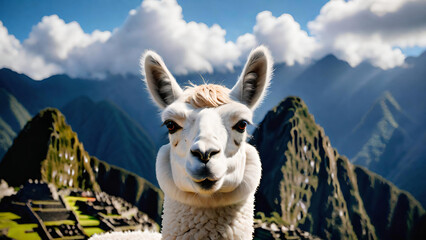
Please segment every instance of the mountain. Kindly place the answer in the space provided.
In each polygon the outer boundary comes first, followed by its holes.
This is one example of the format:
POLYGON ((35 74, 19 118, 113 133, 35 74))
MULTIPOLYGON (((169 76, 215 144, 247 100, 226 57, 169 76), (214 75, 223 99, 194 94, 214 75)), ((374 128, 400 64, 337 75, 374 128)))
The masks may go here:
POLYGON ((346 137, 345 142, 341 148, 348 156, 354 164, 361 165, 391 181, 400 188, 408 191, 412 194, 425 206, 426 204, 426 186, 423 181, 416 181, 416 177, 421 178, 421 175, 426 169, 425 153, 422 147, 426 133, 423 126, 414 121, 412 117, 407 115, 400 105, 395 99, 390 92, 385 92, 375 103, 350 134, 346 137), (423 134, 423 137, 419 137, 418 134, 423 134))
POLYGON ((37 81, 35 81, 29 77, 23 74, 19 74, 9 69, 4 68, 0 70, 0 87, 8 92, 16 98, 31 114, 35 114, 45 106, 45 102, 43 97, 41 93, 34 91, 40 83, 37 81))
POLYGON ((97 192, 102 191, 120 197, 139 208, 143 212, 147 213, 151 218, 158 222, 160 221, 163 195, 159 189, 143 178, 90 156, 84 149, 76 134, 66 122, 61 112, 56 109, 50 108, 42 111, 26 124, 0 163, 0 179, 4 179, 10 186, 17 187, 26 183, 29 179, 38 180, 53 184, 59 188, 70 188, 89 189, 97 192))
MULTIPOLYGON (((353 121, 356 121, 354 126, 350 129, 349 133, 365 116, 371 109, 373 105, 377 104, 377 99, 385 93, 389 93, 403 110, 405 115, 410 116, 410 124, 404 126, 409 133, 414 133, 412 137, 415 141, 423 135, 426 131, 426 125, 423 124, 426 120, 426 96, 424 93, 426 90, 426 83, 423 78, 426 74, 426 51, 418 57, 407 59, 404 66, 384 71, 383 70, 373 73, 367 80, 357 79, 363 83, 358 87, 353 89, 342 102, 342 106, 347 106, 348 112, 357 112, 357 115, 353 115, 353 121)), ((341 150, 346 154, 346 149, 341 150)), ((338 148, 342 146, 339 143, 338 148)), ((402 121, 398 123, 404 123, 402 121)))
POLYGON ((32 120, 27 123, 10 148, 0 163, 0 178, 4 179, 10 186, 19 186, 25 183, 29 179, 38 179, 53 183, 59 187, 65 186, 83 188, 81 189, 92 188, 99 191, 99 187, 96 182, 88 161, 88 155, 84 150, 82 144, 78 142, 77 136, 65 122, 63 115, 59 111, 52 109, 46 109, 35 116, 32 120), (80 173, 85 172, 85 174, 80 173))
POLYGON ((262 161, 263 169, 263 175, 260 186, 256 195, 256 210, 262 212, 267 216, 278 216, 288 225, 297 227, 325 239, 408 239, 414 226, 425 212, 419 202, 408 193, 401 190, 388 181, 364 168, 351 164, 347 158, 341 155, 332 147, 329 139, 325 134, 323 129, 316 124, 306 105, 300 98, 289 97, 268 113, 254 133, 251 142, 258 150, 262 161))
POLYGON ((426 181, 424 181, 424 174, 426 170, 426 147, 426 132, 424 135, 413 144, 403 156, 401 156, 400 161, 394 166, 392 171, 385 177, 398 185, 397 186, 412 193, 425 207, 426 205, 426 181))
MULTIPOLYGON (((412 120, 407 116, 390 92, 385 92, 376 102, 346 139, 346 146, 343 148, 348 156, 355 163, 366 167, 373 171, 385 176, 390 166, 385 167, 383 164, 384 159, 388 159, 393 156, 397 157, 397 153, 382 155, 391 149, 395 149, 396 145, 387 145, 395 139, 399 145, 404 145, 403 140, 408 141, 409 137, 407 131, 404 127, 408 126, 413 124, 412 120), (379 161, 383 155, 383 161, 379 161)), ((388 165, 392 165, 392 163, 388 163, 388 165)))
POLYGON ((328 55, 323 58, 314 62, 293 79, 287 79, 286 75, 282 76, 278 74, 274 76, 274 81, 288 82, 286 89, 277 101, 272 105, 268 107, 268 111, 286 96, 300 96, 311 108, 311 110, 316 117, 318 122, 323 125, 326 130, 330 133, 332 139, 339 139, 341 136, 341 129, 345 129, 351 126, 351 122, 347 120, 347 113, 346 108, 340 108, 339 103, 345 98, 348 91, 355 83, 351 77, 357 75, 358 70, 353 68, 346 62, 338 59, 333 55, 328 55), (333 107, 336 111, 330 111, 333 107), (338 116, 333 115, 338 114, 338 116))
POLYGON ((425 79, 426 73, 426 52, 417 57, 409 59, 404 67, 399 69, 400 70, 396 75, 392 76, 391 80, 389 84, 389 90, 398 102, 403 106, 405 111, 411 116, 418 121, 419 124, 423 124, 426 120, 426 94, 424 94, 426 90, 426 83, 425 79))
POLYGON ((2 103, 0 106, 0 160, 7 150, 12 144, 13 140, 16 136, 19 131, 23 128, 26 123, 31 117, 27 110, 9 93, 5 89, 0 89, 0 102, 2 103))
POLYGON ((140 76, 130 75, 109 75, 106 79, 100 80, 91 79, 71 78, 66 75, 55 75, 40 81, 36 81, 24 75, 12 71, 8 69, 0 69, 0 87, 8 91, 20 102, 26 107, 31 114, 35 114, 47 107, 61 108, 72 100, 81 96, 87 96, 93 101, 109 100, 121 108, 143 128, 147 131, 150 137, 156 142, 164 142, 166 138, 166 130, 160 127, 160 119, 158 113, 158 109, 152 104, 148 94, 142 81, 140 76), (150 118, 146 117, 149 114, 150 118), (158 134, 162 132, 165 134, 158 134))
POLYGON ((62 112, 66 117, 67 121, 78 135, 84 146, 87 151, 106 162, 122 168, 130 170, 140 176, 157 185, 155 174, 156 147, 148 135, 140 126, 115 104, 109 101, 94 102, 87 97, 79 97, 66 105, 62 108, 62 112))
MULTIPOLYGON (((383 92, 389 91, 405 110, 419 124, 426 121, 426 111, 424 111, 426 85, 423 80, 425 75, 426 52, 420 56, 407 59, 405 66, 387 70, 374 67, 365 61, 356 67, 351 67, 347 62, 337 59, 333 54, 305 65, 297 65, 289 66, 282 64, 276 64, 269 96, 257 111, 255 122, 260 122, 262 116, 273 107, 284 97, 289 95, 302 97, 306 101, 317 120, 327 131, 329 135, 336 143, 337 149, 341 148, 340 143, 355 126, 383 92)), ((12 94, 33 114, 46 107, 61 107, 77 97, 84 95, 95 101, 109 100, 117 105, 146 130, 158 147, 167 141, 165 130, 159 127, 158 109, 151 103, 140 76, 130 75, 110 75, 102 80, 71 78, 65 75, 56 75, 40 81, 34 81, 24 75, 19 74, 7 69, 0 69, 0 88, 4 88, 12 94)), ((188 80, 198 84, 203 82, 223 84, 228 87, 232 87, 242 69, 237 68, 233 71, 214 71, 213 73, 181 75, 175 76, 178 82, 187 85, 188 80)))
MULTIPOLYGON (((373 159, 372 155, 377 147, 382 148, 380 156, 392 156, 393 160, 380 161, 376 162, 387 162, 389 166, 403 164, 401 161, 409 154, 421 153, 414 148, 426 133, 426 93, 426 83, 423 78, 426 74, 426 52, 419 56, 407 58, 405 65, 393 69, 383 70, 365 62, 353 67, 331 55, 305 65, 292 65, 278 64, 274 66, 275 70, 268 96, 263 104, 256 110, 255 123, 261 122, 263 116, 284 97, 289 95, 302 97, 310 107, 310 111, 315 115, 316 120, 325 130, 340 154, 352 157, 362 152, 359 156, 368 156, 373 159), (377 122, 369 126, 366 116, 377 111, 382 114, 380 99, 386 91, 402 109, 402 115, 409 116, 409 120, 398 121, 399 111, 390 112, 398 124, 386 146, 374 145, 377 141, 368 142, 378 129, 377 122), (361 151, 364 146, 366 151, 361 151)), ((158 110, 151 102, 139 75, 110 75, 102 80, 71 78, 65 75, 56 75, 41 81, 36 81, 7 69, 0 69, 0 87, 12 94, 31 114, 35 114, 43 108, 50 106, 60 108, 79 96, 86 96, 95 102, 106 101, 113 103, 125 112, 144 129, 157 148, 168 141, 165 128, 161 128, 158 110)), ((191 74, 183 76, 176 76, 177 82, 185 84, 189 80, 197 84, 204 82, 213 83, 221 83, 231 88, 242 69, 237 68, 233 71, 223 72, 218 71, 208 74, 191 74)), ((382 175, 402 188, 401 182, 408 182, 403 178, 412 179, 407 175, 398 174, 399 170, 407 169, 405 165, 391 170, 386 168, 387 175, 382 175)), ((416 156, 417 166, 422 166, 423 156, 416 156)), ((392 101, 384 100, 385 107, 392 109, 392 101)), ((96 142, 84 142, 88 145, 96 145, 96 142)), ((421 191, 412 192, 416 197, 421 191)), ((403 189, 417 189, 416 186, 403 189)), ((375 171, 381 172, 376 167, 375 171)))

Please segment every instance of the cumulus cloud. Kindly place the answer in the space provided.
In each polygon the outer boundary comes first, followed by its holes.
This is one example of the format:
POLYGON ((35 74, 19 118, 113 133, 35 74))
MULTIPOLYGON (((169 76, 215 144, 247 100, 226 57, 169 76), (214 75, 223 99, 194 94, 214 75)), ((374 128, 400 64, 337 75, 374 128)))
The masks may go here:
POLYGON ((289 65, 293 65, 297 62, 302 64, 310 60, 312 56, 318 49, 318 44, 315 39, 309 36, 307 32, 301 29, 299 25, 290 14, 283 14, 278 17, 274 17, 270 11, 263 11, 256 16, 256 23, 253 29, 253 33, 248 33, 241 36, 237 39, 236 43, 242 54, 241 59, 245 58, 251 49, 262 44, 268 47, 273 55, 276 62, 284 62, 289 65))
POLYGON ((2 35, 6 34, 7 38, 1 38, 8 44, 2 44, 2 51, 12 51, 6 57, 2 56, 0 62, 0 67, 11 67, 16 70, 23 72, 35 78, 39 79, 53 73, 64 72, 72 76, 95 77, 102 77, 109 73, 118 74, 139 73, 139 58, 144 51, 148 49, 155 50, 166 59, 167 64, 174 73, 183 74, 194 71, 203 72, 211 72, 215 69, 230 69, 239 64, 239 58, 241 51, 234 42, 225 40, 226 31, 218 25, 208 26, 204 23, 186 22, 183 18, 182 9, 175 0, 146 0, 136 9, 130 10, 128 16, 123 25, 112 32, 106 32, 95 31, 89 34, 84 32, 77 22, 66 23, 56 15, 43 17, 40 23, 33 27, 29 37, 22 44, 12 36, 7 34, 7 29, 2 26, 2 35), (33 69, 18 67, 10 65, 12 56, 19 56, 22 62, 27 62, 23 56, 28 55, 35 56, 38 61, 53 68, 45 74, 36 74, 33 69))
POLYGON ((426 47, 426 1, 422 0, 354 0, 350 1, 338 0, 334 0, 329 2, 323 6, 320 13, 315 20, 309 23, 308 27, 312 35, 321 43, 321 48, 317 55, 325 54, 330 52, 347 61, 354 67, 361 62, 367 60, 373 64, 385 69, 403 65, 405 57, 399 48, 418 46, 422 47, 426 47))
POLYGON ((76 74, 84 69, 89 74, 101 74, 106 72, 117 73, 137 73, 140 55, 147 49, 155 50, 166 59, 167 64, 174 73, 183 74, 193 71, 212 72, 214 68, 223 68, 232 69, 238 62, 240 52, 235 43, 225 40, 226 31, 217 25, 209 26, 203 23, 187 22, 183 19, 182 9, 175 0, 145 0, 138 9, 131 10, 129 15, 124 24, 113 33, 110 39, 106 42, 93 44, 87 49, 74 52, 72 56, 73 61, 68 62, 68 68, 71 72, 76 74))
POLYGON ((41 22, 34 26, 28 38, 21 44, 13 35, 9 35, 6 27, 0 21, 0 67, 7 67, 19 72, 24 73, 35 79, 42 79, 58 73, 69 73, 68 62, 73 61, 70 57, 71 52, 86 48, 94 43, 100 43, 104 42, 110 37, 111 33, 107 31, 105 32, 95 31, 91 34, 86 34, 77 22, 66 23, 56 15, 43 17, 41 22))
POLYGON ((105 42, 112 34, 108 31, 103 32, 96 30, 91 34, 86 34, 78 23, 74 21, 67 24, 56 15, 43 17, 40 23, 33 27, 28 39, 25 40, 23 44, 25 49, 29 52, 43 56, 48 62, 58 62, 66 59, 71 51, 77 48, 84 48, 95 42, 105 42))
POLYGON ((283 14, 278 17, 274 17, 271 12, 265 11, 258 14, 256 18, 256 24, 252 30, 258 44, 264 44, 270 48, 277 62, 286 62, 288 65, 292 65, 296 62, 303 63, 311 58, 312 54, 317 50, 318 46, 314 38, 308 36, 307 32, 301 29, 299 25, 290 14, 283 14))
POLYGON ((145 50, 152 49, 162 55, 172 72, 179 74, 185 74, 189 72, 211 72, 215 69, 230 69, 245 62, 246 57, 251 49, 261 44, 268 46, 277 62, 284 62, 290 65, 307 62, 313 58, 319 58, 330 52, 354 66, 365 60, 384 69, 402 65, 405 57, 400 48, 411 47, 426 47, 426 0, 333 0, 323 6, 319 15, 308 24, 309 34, 301 28, 291 15, 286 14, 276 17, 269 11, 258 13, 253 31, 240 36, 235 42, 225 40, 226 31, 218 25, 209 26, 198 22, 188 22, 183 19, 182 9, 175 0, 144 0, 138 8, 130 10, 128 16, 123 25, 112 31, 85 33, 77 22, 67 23, 56 15, 43 17, 41 21, 33 27, 28 39, 21 42, 8 33, 7 29, 0 20, 0 67, 7 67, 26 74, 36 79, 41 79, 57 73, 65 73, 75 77, 103 77, 109 73, 118 74, 139 73, 139 58, 145 50))
POLYGON ((20 72, 26 73, 30 75, 35 78, 40 79, 63 71, 60 66, 51 63, 47 63, 43 58, 39 56, 26 51, 19 41, 14 36, 9 34, 7 29, 0 20, 0 67, 5 67, 13 69, 20 72))

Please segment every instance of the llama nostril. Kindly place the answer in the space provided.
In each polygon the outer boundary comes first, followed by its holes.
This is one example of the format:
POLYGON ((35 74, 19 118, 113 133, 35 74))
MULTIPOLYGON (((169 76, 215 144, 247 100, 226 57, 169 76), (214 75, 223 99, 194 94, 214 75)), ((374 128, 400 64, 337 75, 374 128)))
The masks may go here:
POLYGON ((198 149, 194 149, 196 150, 190 150, 191 154, 195 157, 202 161, 203 161, 204 157, 203 153, 198 149))
POLYGON ((204 163, 207 163, 210 159, 213 156, 219 153, 221 151, 219 150, 210 149, 205 152, 200 151, 202 150, 196 149, 194 150, 190 150, 191 154, 199 160, 204 163))
POLYGON ((212 150, 209 155, 209 158, 219 153, 221 151, 219 150, 212 150))

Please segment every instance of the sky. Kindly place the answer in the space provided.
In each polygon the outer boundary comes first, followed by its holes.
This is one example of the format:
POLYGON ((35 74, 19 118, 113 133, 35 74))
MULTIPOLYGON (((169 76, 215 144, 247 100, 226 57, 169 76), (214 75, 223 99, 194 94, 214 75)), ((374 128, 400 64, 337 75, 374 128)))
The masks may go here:
POLYGON ((170 0, 58 0, 22 0, 16 1, 0 0, 0 67, 7 67, 36 79, 42 79, 55 74, 65 73, 75 77, 86 77, 101 78, 110 73, 115 74, 139 73, 139 58, 146 49, 152 49, 161 55, 172 72, 176 74, 186 74, 190 72, 210 72, 223 69, 231 70, 236 66, 242 65, 250 50, 261 44, 266 45, 271 51, 275 61, 289 64, 305 64, 331 53, 354 67, 365 61, 385 70, 404 65, 405 57, 420 55, 426 48, 426 0, 272 0, 266 1, 248 0, 228 1, 186 0, 182 1, 170 0))

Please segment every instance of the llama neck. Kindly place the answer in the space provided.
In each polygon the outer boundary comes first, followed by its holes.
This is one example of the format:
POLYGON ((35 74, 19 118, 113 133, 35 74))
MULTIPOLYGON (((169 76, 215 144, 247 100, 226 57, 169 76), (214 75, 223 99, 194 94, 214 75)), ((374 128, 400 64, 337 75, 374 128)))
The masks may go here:
POLYGON ((162 237, 164 240, 173 239, 252 239, 253 230, 254 196, 250 195, 247 199, 235 204, 223 207, 209 208, 203 208, 190 206, 176 201, 166 196, 164 204, 162 237))

